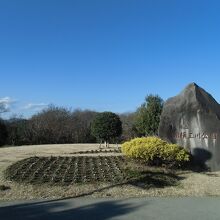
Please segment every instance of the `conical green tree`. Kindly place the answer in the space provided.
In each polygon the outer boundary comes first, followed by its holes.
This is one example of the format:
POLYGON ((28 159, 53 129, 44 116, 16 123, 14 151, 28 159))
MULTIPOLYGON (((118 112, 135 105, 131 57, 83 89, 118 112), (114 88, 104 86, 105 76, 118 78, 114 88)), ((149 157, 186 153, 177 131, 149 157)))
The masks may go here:
POLYGON ((136 131, 139 137, 140 136, 157 135, 158 133, 158 129, 160 121, 160 117, 162 112, 163 104, 163 100, 157 95, 148 95, 145 99, 145 103, 142 104, 141 107, 138 108, 136 112, 135 127, 136 131))

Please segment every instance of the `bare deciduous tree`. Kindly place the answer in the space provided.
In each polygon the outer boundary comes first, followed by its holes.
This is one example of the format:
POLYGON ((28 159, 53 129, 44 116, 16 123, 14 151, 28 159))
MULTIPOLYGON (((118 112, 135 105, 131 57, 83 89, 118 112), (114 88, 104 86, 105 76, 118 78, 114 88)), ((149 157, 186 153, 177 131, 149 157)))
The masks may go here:
POLYGON ((122 122, 122 133, 121 140, 123 141, 127 141, 133 139, 135 136, 136 138, 135 123, 134 125, 135 121, 135 113, 133 112, 131 113, 124 113, 119 115, 122 122))

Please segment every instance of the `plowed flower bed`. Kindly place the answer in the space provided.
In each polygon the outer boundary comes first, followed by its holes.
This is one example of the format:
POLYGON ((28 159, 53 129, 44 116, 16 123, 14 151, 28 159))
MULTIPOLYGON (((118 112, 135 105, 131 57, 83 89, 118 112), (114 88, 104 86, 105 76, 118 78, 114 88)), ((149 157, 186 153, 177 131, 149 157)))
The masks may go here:
POLYGON ((54 184, 70 184, 77 183, 102 182, 119 182, 124 180, 125 174, 122 168, 124 160, 124 156, 100 156, 96 157, 82 156, 77 157, 33 157, 22 160, 8 167, 5 173, 7 179, 14 181, 35 184, 49 183, 54 184))

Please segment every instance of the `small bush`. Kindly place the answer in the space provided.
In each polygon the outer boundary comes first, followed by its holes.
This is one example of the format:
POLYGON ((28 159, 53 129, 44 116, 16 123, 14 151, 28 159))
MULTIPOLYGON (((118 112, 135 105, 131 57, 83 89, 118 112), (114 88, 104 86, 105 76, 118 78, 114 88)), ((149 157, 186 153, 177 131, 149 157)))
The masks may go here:
POLYGON ((167 142, 157 137, 145 137, 141 138, 136 138, 128 142, 125 142, 122 146, 122 152, 127 156, 131 158, 138 159, 143 161, 150 165, 167 165, 171 167, 181 167, 190 161, 190 155, 186 150, 179 146, 175 144, 170 144, 167 142))

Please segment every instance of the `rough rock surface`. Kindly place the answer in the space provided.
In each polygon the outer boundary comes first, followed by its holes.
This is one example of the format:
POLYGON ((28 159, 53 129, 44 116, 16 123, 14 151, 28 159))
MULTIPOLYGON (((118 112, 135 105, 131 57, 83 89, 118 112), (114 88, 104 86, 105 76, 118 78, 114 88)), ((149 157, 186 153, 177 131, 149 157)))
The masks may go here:
POLYGON ((220 170, 220 106, 212 96, 203 89, 194 83, 187 86, 180 94, 174 97, 169 99, 165 102, 161 118, 159 129, 159 136, 164 139, 170 142, 179 144, 190 151, 194 156, 194 157, 197 162, 206 166, 212 171, 220 170))

